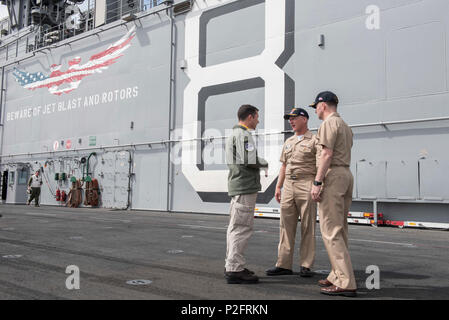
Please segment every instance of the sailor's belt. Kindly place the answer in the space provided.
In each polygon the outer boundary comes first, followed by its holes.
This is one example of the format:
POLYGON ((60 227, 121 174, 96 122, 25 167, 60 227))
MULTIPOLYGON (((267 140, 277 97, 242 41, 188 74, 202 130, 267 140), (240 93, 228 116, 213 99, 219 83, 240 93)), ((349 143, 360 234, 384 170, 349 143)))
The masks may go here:
POLYGON ((314 178, 315 176, 315 174, 291 174, 286 177, 290 180, 298 180, 303 179, 303 180, 307 178, 314 178))

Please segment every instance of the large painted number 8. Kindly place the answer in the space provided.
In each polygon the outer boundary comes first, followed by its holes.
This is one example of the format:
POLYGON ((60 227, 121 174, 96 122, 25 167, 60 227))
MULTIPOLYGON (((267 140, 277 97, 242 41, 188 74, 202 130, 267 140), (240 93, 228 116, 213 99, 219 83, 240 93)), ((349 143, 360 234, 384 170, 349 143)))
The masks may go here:
MULTIPOLYGON (((201 138, 201 126, 198 122, 199 93, 202 88, 239 82, 249 79, 262 78, 265 83, 265 109, 263 114, 266 132, 282 131, 284 127, 284 122, 282 116, 284 112, 285 88, 285 72, 275 63, 285 51, 286 0, 265 0, 265 48, 260 55, 206 67, 201 66, 199 62, 200 42, 200 14, 196 11, 191 12, 185 19, 185 59, 187 63, 186 73, 191 80, 184 92, 183 127, 183 139, 201 138)), ((196 164, 202 161, 191 161, 200 157, 199 144, 184 143, 182 154, 182 172, 197 192, 227 192, 227 170, 200 170, 196 164)), ((263 157, 270 163, 269 177, 261 176, 262 191, 265 191, 276 178, 280 168, 279 157, 282 145, 265 142, 263 157)))

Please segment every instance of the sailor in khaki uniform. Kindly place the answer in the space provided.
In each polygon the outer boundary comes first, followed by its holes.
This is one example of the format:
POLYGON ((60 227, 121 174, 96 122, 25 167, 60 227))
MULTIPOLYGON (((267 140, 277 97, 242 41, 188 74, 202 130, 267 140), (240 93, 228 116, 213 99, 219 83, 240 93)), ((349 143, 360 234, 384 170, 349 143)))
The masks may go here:
POLYGON ((327 91, 319 94, 311 107, 315 108, 319 119, 323 120, 317 134, 318 142, 321 147, 319 156, 317 173, 311 193, 314 200, 318 202, 321 234, 331 263, 332 269, 327 278, 318 282, 322 288, 320 293, 332 295, 356 296, 356 282, 348 249, 348 224, 347 219, 352 201, 353 185, 353 177, 349 168, 351 159, 351 150, 353 143, 353 132, 336 111, 338 103, 338 98, 334 93, 327 91))
POLYGON ((313 275, 311 270, 315 257, 315 241, 316 205, 312 198, 310 193, 316 173, 316 147, 317 143, 316 136, 309 131, 308 126, 309 115, 304 109, 294 108, 290 113, 285 115, 284 119, 289 121, 295 134, 285 141, 280 160, 283 164, 280 171, 275 196, 277 201, 281 203, 280 226, 280 239, 278 249, 278 259, 275 267, 266 271, 267 275, 271 276, 292 274, 293 257, 298 218, 301 217, 300 270, 300 276, 309 277, 313 275))

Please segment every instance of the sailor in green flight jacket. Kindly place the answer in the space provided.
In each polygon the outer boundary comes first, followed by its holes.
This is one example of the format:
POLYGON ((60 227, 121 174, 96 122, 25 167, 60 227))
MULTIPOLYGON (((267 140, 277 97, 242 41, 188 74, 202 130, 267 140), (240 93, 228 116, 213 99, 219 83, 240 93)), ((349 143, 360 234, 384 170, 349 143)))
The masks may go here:
POLYGON ((254 140, 248 130, 255 130, 259 120, 258 108, 250 105, 242 105, 239 109, 238 114, 239 124, 233 127, 233 131, 226 143, 226 161, 229 168, 228 183, 228 193, 231 198, 230 211, 230 222, 227 231, 227 250, 225 264, 225 277, 228 283, 254 283, 258 282, 258 277, 251 271, 245 268, 246 261, 243 254, 253 230, 254 212, 257 197, 257 193, 261 190, 260 177, 260 168, 267 170, 269 164, 263 159, 258 157, 254 140))
POLYGON ((241 124, 233 126, 232 136, 227 139, 226 150, 227 164, 229 169, 228 182, 228 193, 230 197, 241 194, 249 194, 257 192, 261 190, 260 177, 260 168, 268 168, 268 163, 263 159, 258 157, 254 141, 247 127, 241 124))

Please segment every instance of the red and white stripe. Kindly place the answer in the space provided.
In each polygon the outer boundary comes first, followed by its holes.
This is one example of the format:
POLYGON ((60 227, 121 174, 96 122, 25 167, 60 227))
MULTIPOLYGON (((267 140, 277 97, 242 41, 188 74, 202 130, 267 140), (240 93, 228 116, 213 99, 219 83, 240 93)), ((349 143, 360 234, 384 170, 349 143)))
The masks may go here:
POLYGON ((69 61, 69 66, 68 70, 63 72, 59 71, 61 65, 51 65, 52 72, 49 78, 41 81, 37 81, 23 86, 28 89, 33 90, 40 88, 48 88, 50 93, 57 95, 70 92, 77 89, 82 79, 95 73, 100 73, 111 65, 115 63, 117 59, 123 56, 123 52, 129 48, 131 40, 135 37, 135 26, 133 26, 126 35, 103 51, 90 57, 89 61, 82 65, 78 64, 81 62, 81 58, 77 57, 69 61), (59 88, 64 84, 68 84, 70 86, 63 88, 59 88))

